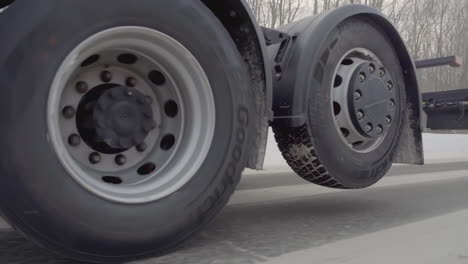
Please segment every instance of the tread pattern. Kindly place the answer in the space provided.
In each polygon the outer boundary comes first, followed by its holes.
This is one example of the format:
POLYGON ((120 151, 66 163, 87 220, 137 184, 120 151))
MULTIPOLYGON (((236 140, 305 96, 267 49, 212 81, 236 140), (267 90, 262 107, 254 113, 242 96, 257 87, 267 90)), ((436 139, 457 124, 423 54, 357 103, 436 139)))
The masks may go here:
POLYGON ((306 125, 298 128, 293 128, 273 127, 273 131, 280 151, 290 167, 301 177, 308 181, 321 186, 339 189, 348 189, 336 179, 332 176, 329 173, 320 160, 317 155, 312 141, 307 129, 306 125))

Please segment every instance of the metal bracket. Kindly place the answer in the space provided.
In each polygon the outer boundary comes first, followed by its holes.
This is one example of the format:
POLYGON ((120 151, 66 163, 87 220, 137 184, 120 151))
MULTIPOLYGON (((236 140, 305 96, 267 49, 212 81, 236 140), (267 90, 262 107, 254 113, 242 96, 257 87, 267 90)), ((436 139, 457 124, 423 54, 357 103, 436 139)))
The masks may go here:
POLYGON ((457 56, 450 56, 448 57, 444 57, 425 60, 417 61, 415 62, 417 70, 418 69, 429 68, 443 66, 447 65, 456 68, 460 67, 464 64, 463 63, 461 58, 457 56))
POLYGON ((285 63, 285 57, 287 56, 289 48, 291 43, 297 36, 292 36, 284 32, 273 29, 262 27, 262 29, 267 46, 272 47, 270 46, 278 45, 278 47, 271 48, 271 50, 275 50, 274 53, 275 55, 272 63, 274 79, 274 83, 282 79, 285 63))
POLYGON ((274 29, 263 27, 261 27, 266 43, 267 46, 271 46, 272 45, 281 43, 290 39, 292 37, 287 34, 287 33, 279 31, 274 29))

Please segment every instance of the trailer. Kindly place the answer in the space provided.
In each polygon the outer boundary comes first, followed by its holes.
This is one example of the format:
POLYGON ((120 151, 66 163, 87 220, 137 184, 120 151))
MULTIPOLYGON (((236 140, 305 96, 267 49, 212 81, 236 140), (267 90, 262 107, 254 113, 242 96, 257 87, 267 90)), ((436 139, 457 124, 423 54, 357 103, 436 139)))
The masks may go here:
POLYGON ((416 68, 460 64, 456 57, 414 62, 398 32, 380 11, 361 5, 349 5, 275 29, 258 26, 245 0, 205 0, 137 1, 115 0, 86 1, 66 0, 0 0, 0 23, 0 157, 0 212, 14 228, 39 245, 68 258, 94 263, 118 263, 171 253, 208 224, 228 202, 245 168, 262 169, 269 127, 273 129, 278 146, 288 164, 301 177, 312 183, 331 188, 348 189, 366 188, 380 181, 394 163, 424 164, 422 132, 426 127, 436 131, 468 129, 467 90, 421 95, 416 74, 416 68))

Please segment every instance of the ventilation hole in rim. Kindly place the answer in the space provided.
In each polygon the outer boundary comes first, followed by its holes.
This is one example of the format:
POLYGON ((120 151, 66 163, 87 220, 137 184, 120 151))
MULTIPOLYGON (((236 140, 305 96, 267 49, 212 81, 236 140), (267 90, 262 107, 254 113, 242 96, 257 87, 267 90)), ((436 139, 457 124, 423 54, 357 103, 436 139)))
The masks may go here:
POLYGON ((123 182, 121 178, 114 176, 105 176, 103 177, 102 178, 102 179, 105 183, 117 185, 121 184, 123 182))
POLYGON ((362 145, 363 144, 365 143, 362 141, 358 141, 352 144, 354 148, 355 147, 358 147, 362 145))
POLYGON ((91 65, 97 62, 100 58, 100 56, 98 55, 93 55, 89 57, 81 63, 81 67, 86 67, 91 65))
POLYGON ((179 111, 178 106, 176 102, 172 100, 169 100, 169 101, 165 103, 165 111, 166 115, 172 118, 176 116, 177 116, 178 112, 179 111))
POLYGON ((143 165, 137 170, 137 173, 142 176, 145 176, 150 174, 156 170, 156 166, 155 164, 150 162, 143 165))
POLYGON ((126 53, 118 56, 118 61, 123 64, 127 64, 129 65, 134 64, 138 61, 138 57, 135 55, 127 53, 126 53))
POLYGON ((351 59, 346 59, 342 61, 342 65, 351 65, 355 62, 351 59))
POLYGON ((350 131, 348 129, 344 128, 340 128, 341 131, 343 136, 346 137, 348 137, 350 135, 350 131))
POLYGON ((154 70, 149 73, 148 77, 150 80, 152 82, 157 85, 162 85, 166 82, 166 78, 165 77, 160 71, 154 70))
POLYGON ((161 141, 160 146, 163 150, 169 150, 173 147, 175 143, 175 139, 174 135, 169 134, 165 136, 164 137, 161 141))
POLYGON ((333 102, 333 107, 335 116, 339 115, 341 112, 341 105, 337 102, 333 102))
POLYGON ((342 84, 343 80, 343 79, 340 75, 336 75, 334 83, 334 87, 336 88, 340 86, 342 84))

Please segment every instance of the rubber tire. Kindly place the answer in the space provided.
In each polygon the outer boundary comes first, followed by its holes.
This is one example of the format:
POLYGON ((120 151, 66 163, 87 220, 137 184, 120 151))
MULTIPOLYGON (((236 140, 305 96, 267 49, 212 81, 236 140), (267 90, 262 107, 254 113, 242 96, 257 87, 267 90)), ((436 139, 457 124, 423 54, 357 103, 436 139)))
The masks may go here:
POLYGON ((279 149, 289 165, 299 176, 315 184, 327 187, 342 189, 358 189, 368 187, 378 182, 388 171, 392 165, 394 154, 398 145, 401 133, 406 99, 404 77, 396 51, 392 45, 392 41, 377 24, 372 21, 361 18, 351 18, 341 23, 327 38, 321 52, 329 51, 328 61, 322 62, 325 67, 323 83, 316 87, 311 87, 308 108, 308 116, 306 124, 302 127, 294 128, 272 125, 279 149), (331 98, 330 89, 334 80, 334 71, 336 66, 347 52, 355 48, 365 48, 371 51, 379 57, 394 79, 395 87, 398 91, 398 95, 396 107, 400 109, 393 119, 393 124, 381 145, 370 153, 359 153, 346 146, 334 124, 334 118, 328 98, 331 98))
POLYGON ((0 0, 0 9, 4 7, 6 7, 12 4, 15 0, 0 0))
POLYGON ((99 0, 85 3, 73 0, 23 0, 15 3, 0 16, 0 35, 2 39, 0 54, 0 85, 2 93, 0 97, 0 157, 0 210, 12 225, 38 244, 64 256, 81 261, 104 263, 118 263, 170 253, 212 220, 224 206, 235 189, 246 163, 246 153, 255 129, 255 106, 250 81, 245 64, 228 33, 220 22, 201 1, 174 0, 170 1, 141 0, 133 4, 126 0, 99 0), (111 202, 97 197, 80 186, 65 172, 48 140, 46 114, 49 89, 55 74, 61 63, 70 51, 89 36, 106 29, 127 25, 149 27, 168 34, 184 45, 198 60, 207 74, 214 96, 216 111, 216 122, 214 138, 207 157, 201 168, 185 186, 166 198, 146 204, 126 205, 111 202), (14 31, 7 25, 15 25, 14 31))

